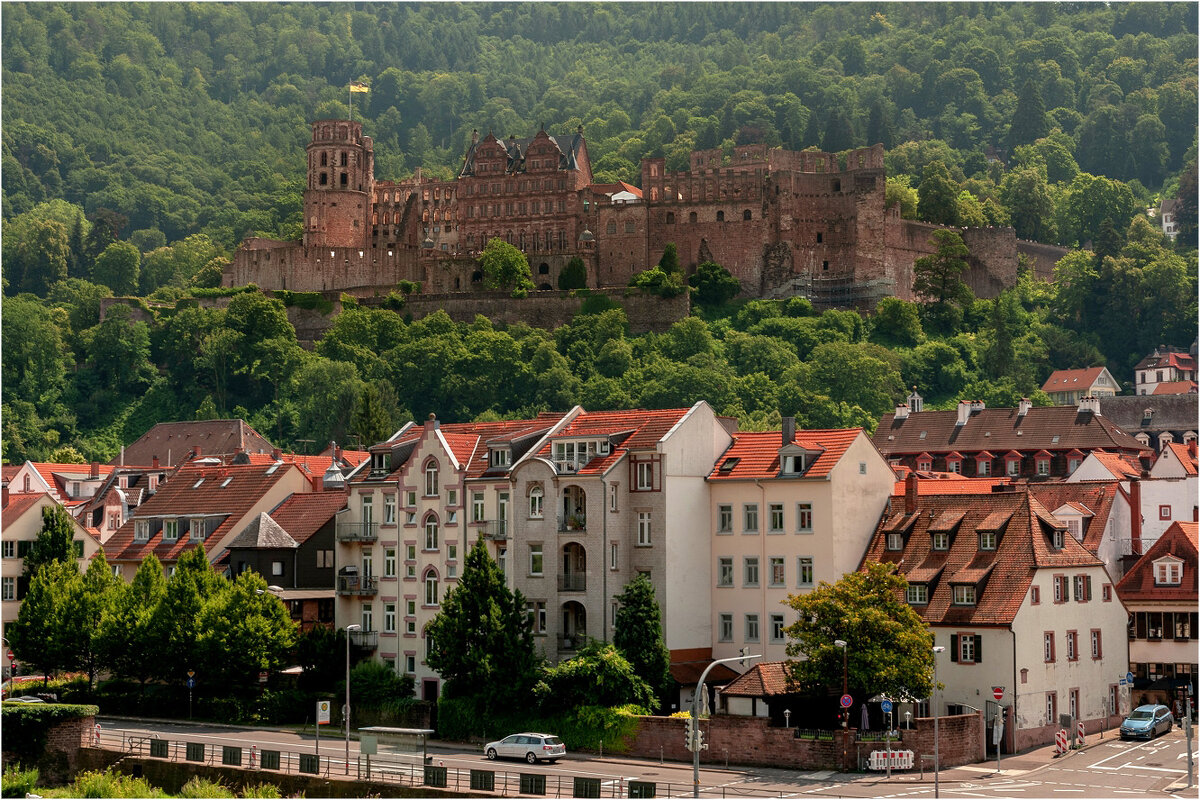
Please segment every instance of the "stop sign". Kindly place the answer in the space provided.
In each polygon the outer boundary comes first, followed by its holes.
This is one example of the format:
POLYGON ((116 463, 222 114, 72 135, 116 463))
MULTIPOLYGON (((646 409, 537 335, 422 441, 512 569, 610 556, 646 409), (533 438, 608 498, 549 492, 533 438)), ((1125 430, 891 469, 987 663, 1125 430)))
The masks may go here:
POLYGON ((992 688, 994 699, 998 701, 1002 699, 1004 695, 1004 687, 999 686, 995 686, 992 688))

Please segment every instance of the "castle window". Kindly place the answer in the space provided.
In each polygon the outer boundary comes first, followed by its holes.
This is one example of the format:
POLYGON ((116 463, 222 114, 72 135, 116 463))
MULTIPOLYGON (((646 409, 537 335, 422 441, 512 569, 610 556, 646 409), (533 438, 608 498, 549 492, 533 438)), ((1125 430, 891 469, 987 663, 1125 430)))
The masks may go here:
POLYGON ((743 220, 748 221, 752 219, 752 214, 750 210, 746 209, 743 213, 743 220))
POLYGON ((327 153, 322 152, 320 156, 320 166, 324 167, 327 166, 327 153))
POLYGON ((823 233, 819 232, 816 235, 816 242, 818 243, 822 243, 823 241, 823 233))
POLYGON ((545 275, 549 274, 549 267, 547 263, 544 262, 539 265, 538 270, 539 275, 545 275))
POLYGON ((828 271, 829 267, 829 262, 827 261, 823 261, 822 263, 822 267, 823 271, 828 271))
POLYGON ((831 190, 834 192, 840 192, 841 188, 840 179, 835 179, 832 181, 831 190))
POLYGON ((340 173, 340 185, 344 187, 348 185, 348 175, 345 173, 340 173))
POLYGON ((636 223, 632 221, 626 221, 624 226, 624 230, 627 234, 636 232, 636 223))
POLYGON ((606 228, 606 233, 611 234, 616 234, 616 225, 615 221, 608 221, 606 228))
POLYGON ((340 158, 340 165, 344 167, 348 165, 348 153, 342 152, 340 158))
POLYGON ((675 217, 674 213, 669 212, 666 216, 666 224, 671 224, 671 225, 675 224, 675 217))
POLYGON ((328 184, 328 178, 327 173, 321 172, 319 175, 319 185, 323 186, 328 184))
POLYGON ((725 221, 724 211, 717 211, 716 216, 716 221, 721 222, 725 221))
POLYGON ((697 212, 689 212, 689 222, 693 224, 697 222, 697 212))

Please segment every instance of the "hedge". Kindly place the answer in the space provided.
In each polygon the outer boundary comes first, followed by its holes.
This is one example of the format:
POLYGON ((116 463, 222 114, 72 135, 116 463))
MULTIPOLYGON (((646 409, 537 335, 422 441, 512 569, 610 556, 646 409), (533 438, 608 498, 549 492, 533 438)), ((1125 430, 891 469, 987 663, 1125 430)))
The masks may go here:
POLYGON ((2 722, 6 749, 16 753, 21 763, 33 763, 44 753, 48 729, 67 720, 85 718, 100 713, 96 705, 74 704, 26 704, 4 703, 2 707, 2 722))

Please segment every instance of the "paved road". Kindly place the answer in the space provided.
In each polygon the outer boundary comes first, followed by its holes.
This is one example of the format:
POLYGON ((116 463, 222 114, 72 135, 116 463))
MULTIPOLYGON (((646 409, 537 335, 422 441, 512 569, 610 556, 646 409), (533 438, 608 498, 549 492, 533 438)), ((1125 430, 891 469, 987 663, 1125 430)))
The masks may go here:
MULTIPOLYGON (((1103 741, 1094 736, 1085 749, 1056 758, 1050 746, 1003 758, 999 775, 993 762, 943 770, 940 776, 937 795, 949 798, 1121 798, 1149 794, 1195 798, 1198 792, 1184 790, 1187 765, 1183 731, 1178 729, 1152 742, 1120 742, 1109 733, 1103 741)), ((922 800, 935 796, 932 773, 896 773, 888 782, 883 775, 736 767, 725 769, 707 764, 700 771, 701 794, 708 797, 872 797, 922 800)), ((539 773, 545 775, 552 795, 556 783, 569 795, 573 776, 600 778, 606 795, 619 790, 631 780, 655 781, 662 796, 669 782, 672 796, 691 794, 692 772, 690 764, 571 753, 558 763, 532 766, 519 762, 488 762, 478 748, 437 742, 428 749, 432 760, 450 769, 452 787, 456 776, 463 787, 469 784, 469 769, 494 769, 498 774, 539 773)), ((313 735, 284 730, 102 718, 102 744, 118 747, 123 739, 156 735, 164 739, 313 753, 317 747, 313 735)), ((420 774, 419 756, 384 752, 372 759, 372 769, 420 774)), ((335 730, 321 737, 320 754, 331 758, 333 775, 345 770, 345 741, 335 730)), ((359 770, 358 741, 350 741, 350 773, 359 770)), ((1200 769, 1200 752, 1193 755, 1200 769)))

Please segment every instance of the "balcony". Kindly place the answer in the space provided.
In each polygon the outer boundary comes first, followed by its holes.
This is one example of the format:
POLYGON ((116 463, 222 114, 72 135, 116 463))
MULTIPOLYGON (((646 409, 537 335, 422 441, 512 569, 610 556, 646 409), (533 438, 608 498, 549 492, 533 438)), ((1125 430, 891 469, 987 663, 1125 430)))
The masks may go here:
POLYGON ((561 651, 575 651, 583 647, 587 640, 586 634, 580 633, 570 635, 558 635, 558 649, 561 651))
POLYGON ((584 533, 587 529, 586 516, 583 514, 571 514, 569 515, 560 515, 557 519, 558 533, 584 533))
POLYGON ((502 541, 509 539, 508 525, 507 520, 493 520, 484 522, 483 533, 483 538, 490 540, 502 541))
POLYGON ((336 527, 336 539, 341 542, 351 542, 372 543, 378 540, 378 523, 370 522, 339 522, 336 527))
POLYGON ((374 596, 378 590, 378 579, 373 576, 360 577, 351 574, 350 576, 338 576, 337 581, 337 591, 339 595, 348 596, 374 596))
POLYGON ((586 574, 579 572, 573 572, 571 573, 563 573, 558 576, 558 590, 561 592, 581 592, 586 591, 586 574))
POLYGON ((378 631, 369 631, 359 630, 349 632, 350 638, 350 644, 354 647, 369 651, 374 651, 378 645, 378 631))

